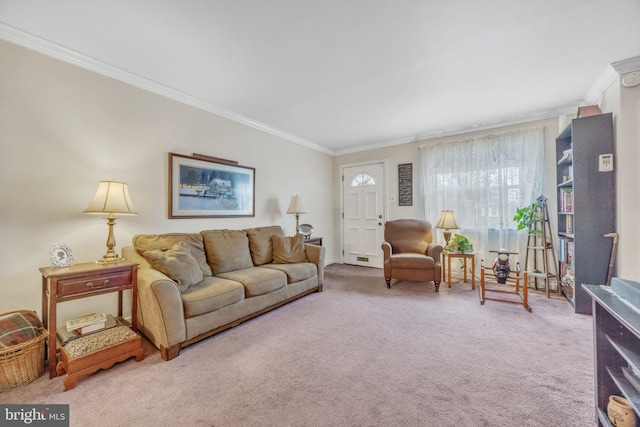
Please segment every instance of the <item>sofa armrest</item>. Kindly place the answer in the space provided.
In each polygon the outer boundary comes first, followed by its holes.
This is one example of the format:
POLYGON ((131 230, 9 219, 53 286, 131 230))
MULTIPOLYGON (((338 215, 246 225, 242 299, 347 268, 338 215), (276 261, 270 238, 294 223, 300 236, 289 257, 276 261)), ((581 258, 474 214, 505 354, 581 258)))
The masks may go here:
POLYGON ((186 341, 186 329, 183 305, 180 291, 176 283, 167 276, 151 267, 144 257, 139 254, 132 245, 122 249, 123 257, 129 261, 138 263, 138 327, 151 342, 159 349, 171 347, 186 341))
POLYGON ((309 261, 313 263, 317 266, 318 272, 318 285, 322 287, 324 276, 325 259, 326 247, 310 244, 304 244, 307 257, 309 261))

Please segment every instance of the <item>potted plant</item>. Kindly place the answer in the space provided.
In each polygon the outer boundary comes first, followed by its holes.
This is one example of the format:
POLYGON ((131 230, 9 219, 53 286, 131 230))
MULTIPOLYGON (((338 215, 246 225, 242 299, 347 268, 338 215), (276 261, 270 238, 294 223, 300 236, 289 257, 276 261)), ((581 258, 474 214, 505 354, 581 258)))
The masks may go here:
POLYGON ((453 238, 449 242, 445 248, 446 253, 457 253, 461 254, 470 253, 473 251, 472 245, 468 238, 464 236, 459 234, 455 234, 453 238))
MULTIPOLYGON (((513 219, 518 225, 518 230, 527 229, 531 229, 532 225, 537 221, 543 220, 543 214, 540 210, 540 206, 537 201, 529 205, 521 208, 517 208, 517 212, 513 219)), ((540 234, 542 230, 536 229, 532 229, 531 232, 532 235, 540 234)))

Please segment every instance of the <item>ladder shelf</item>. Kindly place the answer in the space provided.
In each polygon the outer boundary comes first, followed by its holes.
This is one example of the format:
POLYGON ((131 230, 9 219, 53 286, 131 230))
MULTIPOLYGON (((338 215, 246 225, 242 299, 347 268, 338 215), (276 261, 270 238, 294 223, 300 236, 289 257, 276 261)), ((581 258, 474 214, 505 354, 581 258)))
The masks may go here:
POLYGON ((551 287, 551 281, 555 279, 555 292, 560 293, 561 289, 558 283, 557 260, 553 242, 553 235, 551 228, 546 197, 540 196, 537 200, 537 209, 540 215, 539 219, 529 226, 526 249, 525 262, 524 270, 526 271, 529 278, 533 280, 535 289, 538 290, 540 285, 544 285, 547 297, 550 297, 551 287))

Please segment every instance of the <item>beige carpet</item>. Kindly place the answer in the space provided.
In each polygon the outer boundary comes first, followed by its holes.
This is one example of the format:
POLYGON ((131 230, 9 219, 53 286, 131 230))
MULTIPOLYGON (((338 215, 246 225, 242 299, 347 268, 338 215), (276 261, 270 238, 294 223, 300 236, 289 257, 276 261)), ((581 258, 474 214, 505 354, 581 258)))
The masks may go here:
POLYGON ((41 377, 33 383, 0 394, 1 403, 69 403, 71 426, 462 426, 586 426, 594 424, 592 317, 574 314, 566 301, 532 295, 532 314, 520 306, 488 301, 483 307, 469 284, 458 283, 435 294, 432 283, 397 282, 388 290, 380 270, 334 264, 327 267, 324 292, 311 295, 183 350, 177 359, 163 363, 156 348, 148 347, 147 359, 136 363, 134 358, 79 381, 75 389, 62 393, 62 378, 41 377))

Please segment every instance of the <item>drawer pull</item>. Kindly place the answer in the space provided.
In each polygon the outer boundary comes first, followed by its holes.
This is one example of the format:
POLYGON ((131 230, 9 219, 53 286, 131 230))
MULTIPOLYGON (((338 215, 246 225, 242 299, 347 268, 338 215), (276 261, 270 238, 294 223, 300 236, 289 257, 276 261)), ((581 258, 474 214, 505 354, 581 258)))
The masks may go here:
POLYGON ((109 279, 105 279, 102 285, 96 286, 92 283, 94 282, 87 282, 86 286, 95 289, 106 287, 109 282, 109 279))

